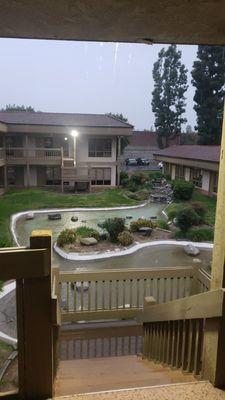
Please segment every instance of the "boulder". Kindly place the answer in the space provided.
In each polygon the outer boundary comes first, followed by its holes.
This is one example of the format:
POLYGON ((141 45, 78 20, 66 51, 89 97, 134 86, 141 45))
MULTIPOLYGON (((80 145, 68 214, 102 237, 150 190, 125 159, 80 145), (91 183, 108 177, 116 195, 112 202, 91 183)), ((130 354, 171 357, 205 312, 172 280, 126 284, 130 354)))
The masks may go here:
POLYGON ((80 239, 80 243, 84 245, 89 246, 97 244, 99 242, 93 237, 89 237, 85 238, 86 237, 80 239))
POLYGON ((150 236, 152 232, 153 229, 149 227, 141 227, 140 229, 139 227, 138 233, 139 233, 144 236, 150 236))
POLYGON ((196 264, 201 264, 202 262, 202 260, 198 258, 193 258, 192 262, 196 264))
POLYGON ((34 213, 28 213, 26 216, 26 220, 30 220, 34 219, 34 213))
POLYGON ((127 214, 126 219, 132 219, 133 218, 132 215, 128 215, 127 214))
POLYGON ((196 256, 200 253, 199 249, 194 246, 195 245, 189 244, 185 246, 184 247, 184 252, 188 255, 192 256, 196 256))
POLYGON ((78 221, 78 217, 76 216, 72 216, 71 219, 72 222, 77 222, 78 221))
POLYGON ((61 219, 61 214, 57 213, 53 213, 55 214, 48 214, 48 219, 51 220, 57 220, 61 219))

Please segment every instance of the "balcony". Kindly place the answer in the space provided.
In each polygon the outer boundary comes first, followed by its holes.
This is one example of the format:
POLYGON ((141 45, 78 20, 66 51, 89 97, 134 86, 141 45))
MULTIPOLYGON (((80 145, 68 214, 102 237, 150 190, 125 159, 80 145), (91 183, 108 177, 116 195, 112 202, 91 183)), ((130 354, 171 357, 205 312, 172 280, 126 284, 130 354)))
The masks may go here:
POLYGON ((6 150, 6 160, 8 165, 16 165, 14 164, 22 165, 26 165, 27 163, 31 165, 61 165, 62 161, 62 150, 59 148, 31 148, 27 149, 23 147, 7 147, 6 150))

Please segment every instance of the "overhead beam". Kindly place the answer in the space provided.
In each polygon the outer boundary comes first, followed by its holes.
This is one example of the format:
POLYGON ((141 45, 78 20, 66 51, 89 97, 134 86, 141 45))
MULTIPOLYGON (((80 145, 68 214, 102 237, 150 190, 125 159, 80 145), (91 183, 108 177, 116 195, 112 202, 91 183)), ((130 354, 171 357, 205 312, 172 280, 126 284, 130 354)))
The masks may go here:
POLYGON ((224 28, 225 14, 225 4, 223 0, 131 0, 109 0, 105 1, 99 0, 66 0, 62 1, 40 0, 35 2, 28 0, 19 0, 13 1, 1 0, 0 29, 0 37, 75 40, 125 42, 148 43, 213 44, 225 44, 225 32, 224 28))

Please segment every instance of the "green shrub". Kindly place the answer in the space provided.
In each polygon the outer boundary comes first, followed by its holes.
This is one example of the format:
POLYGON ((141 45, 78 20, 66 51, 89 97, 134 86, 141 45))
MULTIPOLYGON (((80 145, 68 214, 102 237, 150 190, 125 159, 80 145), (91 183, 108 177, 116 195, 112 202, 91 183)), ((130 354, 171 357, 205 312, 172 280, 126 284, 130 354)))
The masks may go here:
POLYGON ((214 232, 213 229, 209 228, 201 228, 197 229, 193 229, 186 233, 186 238, 189 240, 198 242, 205 241, 213 241, 214 236, 214 232))
POLYGON ((200 219, 200 223, 204 222, 204 219, 207 212, 207 210, 204 204, 205 203, 203 203, 199 201, 196 201, 191 203, 191 206, 198 215, 200 219))
POLYGON ((141 201, 145 200, 149 198, 149 190, 146 189, 142 189, 135 193, 129 192, 126 193, 129 198, 139 201, 141 201))
POLYGON ((68 244, 72 244, 76 242, 76 238, 77 236, 75 230, 76 229, 66 229, 62 231, 61 231, 59 235, 58 236, 57 241, 57 245, 61 247, 68 244))
POLYGON ((84 226, 79 226, 75 231, 77 236, 80 237, 94 237, 98 242, 100 238, 100 233, 96 230, 92 228, 84 226))
POLYGON ((181 231, 186 232, 190 229, 191 226, 196 225, 199 223, 199 217, 193 209, 189 207, 183 209, 178 212, 176 217, 177 219, 177 226, 179 227, 181 231))
POLYGON ((130 228, 132 232, 137 232, 140 228, 144 227, 148 227, 153 228, 155 227, 155 225, 151 220, 145 219, 137 219, 139 220, 132 221, 130 225, 130 228))
POLYGON ((137 192, 140 188, 140 186, 130 180, 127 186, 128 190, 131 192, 137 192))
POLYGON ((117 242, 118 235, 125 230, 125 220, 124 218, 120 218, 117 217, 113 218, 109 218, 104 221, 101 225, 101 227, 107 231, 109 235, 112 242, 117 242))
POLYGON ((130 181, 132 183, 138 186, 139 186, 143 185, 146 181, 146 177, 144 173, 140 172, 136 172, 138 173, 135 173, 131 176, 130 181))
POLYGON ((158 227, 162 229, 169 230, 169 226, 167 222, 164 220, 157 220, 156 225, 158 227))
POLYGON ((175 200, 190 200, 192 196, 194 187, 192 183, 191 182, 187 182, 183 180, 177 180, 172 182, 173 195, 175 200))
POLYGON ((133 242, 133 237, 131 233, 127 231, 125 231, 121 232, 118 236, 118 242, 123 246, 128 246, 132 244, 133 242))
POLYGON ((120 185, 124 186, 125 188, 129 183, 129 177, 127 173, 128 172, 122 171, 120 173, 120 185))

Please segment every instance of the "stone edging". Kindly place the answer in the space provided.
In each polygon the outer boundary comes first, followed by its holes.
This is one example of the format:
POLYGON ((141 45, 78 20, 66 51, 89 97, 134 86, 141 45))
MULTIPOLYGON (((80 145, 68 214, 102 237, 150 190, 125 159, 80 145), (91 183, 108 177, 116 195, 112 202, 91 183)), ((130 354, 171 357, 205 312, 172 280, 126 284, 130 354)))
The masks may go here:
POLYGON ((102 252, 102 253, 98 252, 88 253, 66 253, 65 251, 58 247, 56 243, 54 243, 54 250, 63 258, 68 260, 77 261, 88 261, 102 259, 106 259, 108 258, 129 255, 143 248, 156 246, 161 245, 169 245, 184 246, 188 244, 191 244, 198 248, 210 249, 214 248, 212 243, 193 242, 187 241, 165 240, 157 240, 155 241, 142 243, 136 242, 131 246, 122 250, 118 249, 118 250, 102 252))

